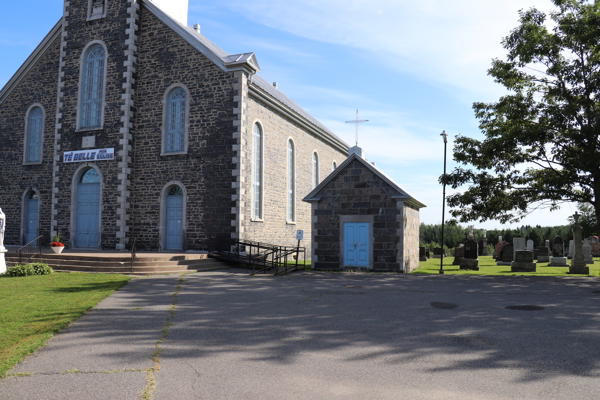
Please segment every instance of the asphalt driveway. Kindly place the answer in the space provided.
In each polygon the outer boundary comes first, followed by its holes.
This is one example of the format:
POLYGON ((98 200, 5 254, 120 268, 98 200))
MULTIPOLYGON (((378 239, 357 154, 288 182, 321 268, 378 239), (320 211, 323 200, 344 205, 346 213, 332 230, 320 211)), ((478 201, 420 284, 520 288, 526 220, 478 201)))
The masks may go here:
POLYGON ((135 279, 48 343, 46 347, 13 369, 12 376, 0 381, 0 399, 187 399, 599 399, 600 394, 600 280, 593 278, 441 276, 341 273, 297 273, 281 278, 250 278, 243 270, 135 279))

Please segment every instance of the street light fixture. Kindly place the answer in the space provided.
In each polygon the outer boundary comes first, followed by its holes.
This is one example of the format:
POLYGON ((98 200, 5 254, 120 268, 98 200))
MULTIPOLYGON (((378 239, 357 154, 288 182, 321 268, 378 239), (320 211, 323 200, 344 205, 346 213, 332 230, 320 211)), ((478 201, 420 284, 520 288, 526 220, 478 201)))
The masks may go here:
MULTIPOLYGON (((442 215, 441 238, 441 246, 440 269, 439 273, 444 274, 443 266, 444 252, 444 227, 445 205, 445 181, 444 179, 443 188, 443 202, 442 215)), ((444 131, 439 135, 443 137, 444 145, 444 173, 443 178, 445 178, 446 172, 446 158, 447 138, 448 134, 444 131)))

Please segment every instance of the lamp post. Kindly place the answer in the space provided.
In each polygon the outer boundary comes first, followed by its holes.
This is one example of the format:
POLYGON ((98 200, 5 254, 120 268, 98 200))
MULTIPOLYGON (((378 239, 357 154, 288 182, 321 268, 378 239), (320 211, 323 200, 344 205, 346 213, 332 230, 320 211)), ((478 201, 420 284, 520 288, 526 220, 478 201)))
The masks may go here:
MULTIPOLYGON (((441 238, 441 248, 440 269, 439 273, 444 274, 443 266, 444 254, 444 227, 445 205, 445 180, 443 186, 443 202, 442 215, 441 238)), ((444 173, 443 177, 445 178, 446 172, 446 158, 447 138, 448 134, 444 131, 439 135, 443 137, 444 145, 444 173)))

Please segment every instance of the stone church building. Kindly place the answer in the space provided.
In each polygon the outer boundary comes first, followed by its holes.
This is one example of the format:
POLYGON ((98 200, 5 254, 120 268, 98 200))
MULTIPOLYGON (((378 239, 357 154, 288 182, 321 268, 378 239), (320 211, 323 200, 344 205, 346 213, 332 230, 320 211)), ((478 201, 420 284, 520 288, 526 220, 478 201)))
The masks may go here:
POLYGON ((0 92, 0 206, 7 215, 6 244, 21 245, 51 232, 59 232, 69 248, 125 250, 135 241, 137 249, 158 250, 205 250, 214 234, 286 245, 295 243, 295 230, 304 229, 311 236, 311 206, 301 200, 348 157, 348 145, 259 75, 260 66, 255 53, 229 55, 187 24, 188 0, 65 0, 63 16, 0 92))

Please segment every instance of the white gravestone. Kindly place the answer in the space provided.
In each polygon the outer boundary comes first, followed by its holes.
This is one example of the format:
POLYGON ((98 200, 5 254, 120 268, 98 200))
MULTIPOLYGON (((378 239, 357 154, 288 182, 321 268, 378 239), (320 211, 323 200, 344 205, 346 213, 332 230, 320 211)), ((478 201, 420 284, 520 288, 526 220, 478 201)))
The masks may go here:
POLYGON ((583 250, 584 257, 586 264, 594 264, 594 262, 592 254, 592 249, 589 243, 589 239, 585 238, 582 246, 583 250))
POLYGON ((575 244, 574 240, 570 240, 569 243, 569 252, 567 256, 568 259, 572 259, 574 255, 575 249, 575 244))
POLYGON ((4 274, 6 271, 5 254, 7 251, 4 246, 4 236, 6 225, 6 217, 0 208, 0 274, 4 274))
POLYGON ((513 260, 517 259, 516 258, 516 251, 526 250, 526 239, 522 237, 517 237, 519 238, 513 238, 513 260))
POLYGON ((534 250, 534 244, 533 240, 529 239, 528 241, 527 239, 527 250, 532 251, 534 250))

